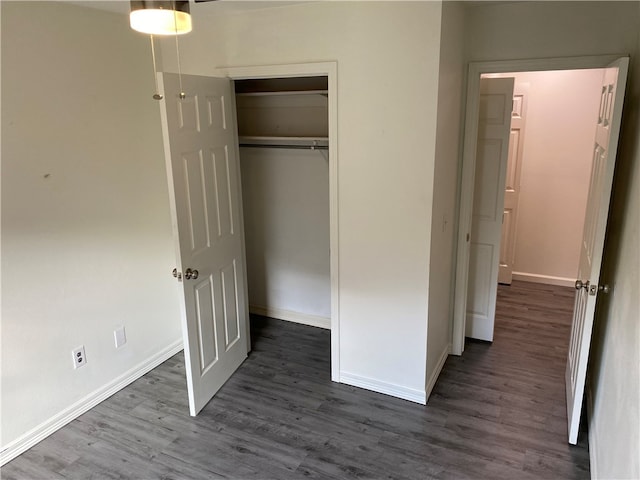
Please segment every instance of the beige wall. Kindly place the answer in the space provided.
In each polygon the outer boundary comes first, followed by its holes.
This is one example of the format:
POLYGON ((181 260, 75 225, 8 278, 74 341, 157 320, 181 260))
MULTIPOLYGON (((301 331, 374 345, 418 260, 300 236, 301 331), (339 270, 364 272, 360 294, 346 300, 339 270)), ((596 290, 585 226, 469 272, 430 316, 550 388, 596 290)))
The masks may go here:
MULTIPOLYGON (((592 415, 589 426, 592 469, 595 478, 640 479, 640 250, 640 32, 639 28, 638 45, 633 57, 625 102, 624 121, 614 182, 614 192, 601 278, 612 286, 612 292, 602 299, 596 318, 589 379, 591 392, 592 415)), ((636 22, 640 26, 640 4, 637 8, 636 22)))
MULTIPOLYGON (((330 272, 329 151, 268 148, 240 148, 245 238, 250 312, 329 328, 331 315, 330 272)), ((239 136, 303 136, 328 137, 328 97, 320 94, 296 95, 237 95, 236 103, 239 136)))
POLYGON ((433 208, 431 216, 431 247, 432 251, 429 275, 429 314, 427 338, 427 392, 431 390, 450 350, 451 338, 452 296, 455 267, 454 260, 456 214, 460 136, 462 125, 461 119, 463 82, 465 75, 464 48, 463 38, 464 26, 464 10, 459 2, 443 2, 439 72, 438 97, 438 118, 436 138, 435 167, 434 177, 438 180, 434 183, 433 200, 433 208))
POLYGON ((310 322, 328 326, 331 313, 330 293, 329 242, 329 164, 321 151, 262 148, 240 148, 244 220, 250 308, 258 313, 268 311, 277 318, 310 322))
POLYGON ((181 335, 176 285, 170 275, 174 257, 158 106, 151 98, 153 84, 147 39, 134 34, 120 16, 52 2, 2 2, 2 224, 1 419, 2 449, 18 446, 63 424, 83 407, 180 346, 181 335), (71 350, 84 344, 88 364, 74 371, 71 350), (126 326, 127 344, 116 351, 112 332, 119 324, 126 326))
POLYGON ((639 204, 638 197, 638 167, 640 162, 638 125, 639 85, 638 67, 640 14, 637 2, 529 2, 482 6, 470 9, 467 19, 467 50, 470 61, 608 54, 630 54, 634 75, 629 82, 629 94, 626 99, 612 218, 603 275, 615 287, 609 303, 602 307, 597 318, 592 357, 591 387, 594 391, 594 407, 591 423, 590 453, 592 460, 592 477, 597 478, 638 478, 640 474, 640 449, 638 412, 640 408, 640 376, 638 319, 638 272, 640 268, 638 245, 639 204))
POLYGON ((638 28, 635 2, 599 1, 542 1, 521 2, 491 2, 488 6, 478 2, 468 9, 466 35, 468 61, 510 60, 514 59, 598 55, 633 52, 638 28))
MULTIPOLYGON (((194 31, 181 42, 183 72, 213 75, 215 67, 337 61, 338 93, 338 174, 339 258, 340 374, 342 381, 421 400, 425 395, 425 370, 429 272, 441 10, 440 2, 315 2, 226 14, 219 11, 214 2, 194 7, 194 31)), ((164 66, 171 71, 176 70, 174 44, 162 44, 164 66)))

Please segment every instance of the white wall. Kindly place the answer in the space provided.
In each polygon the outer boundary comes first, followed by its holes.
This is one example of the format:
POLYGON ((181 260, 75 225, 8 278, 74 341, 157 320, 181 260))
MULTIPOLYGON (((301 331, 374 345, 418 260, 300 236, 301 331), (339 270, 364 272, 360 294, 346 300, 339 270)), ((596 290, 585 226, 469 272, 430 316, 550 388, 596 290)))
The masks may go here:
MULTIPOLYGON (((612 292, 603 298, 597 315, 593 339, 590 379, 592 417, 589 425, 590 433, 590 449, 592 460, 592 477, 597 478, 640 479, 640 231, 640 30, 638 30, 638 45, 632 58, 631 74, 627 87, 623 127, 614 182, 614 192, 601 278, 612 286, 612 292)), ((640 25, 640 5, 636 3, 637 13, 637 25, 640 25)))
MULTIPOLYGON (((331 318, 329 196, 329 169, 328 152, 320 151, 250 147, 240 149, 250 312, 330 329, 331 318)), ((236 99, 238 130, 240 136, 265 136, 328 137, 328 119, 327 96, 318 94, 283 95, 238 95, 236 99)))
POLYGON ((176 284, 170 275, 174 258, 158 106, 151 98, 153 87, 148 39, 133 33, 121 16, 53 2, 2 2, 2 344, 1 436, 4 461, 31 440, 49 432, 97 398, 179 348, 181 338, 176 284), (82 343, 86 349, 87 364, 74 372, 71 351, 82 343), (119 324, 126 326, 127 344, 116 351, 112 332, 119 324))
POLYGON ((329 168, 327 160, 321 151, 260 148, 241 148, 240 152, 250 309, 257 313, 264 313, 279 318, 309 322, 313 321, 328 328, 331 311, 329 257, 329 168))
POLYGON ((464 47, 463 39, 464 25, 464 10, 458 2, 443 2, 439 72, 437 124, 435 162, 435 176, 437 180, 434 184, 431 236, 431 249, 438 254, 431 256, 429 281, 429 315, 427 339, 427 394, 431 391, 450 350, 451 334, 453 278, 455 269, 454 259, 456 211, 461 123, 463 81, 465 76, 464 47))
POLYGON ((515 77, 517 83, 529 83, 523 155, 521 166, 520 191, 516 225, 515 246, 514 279, 572 285, 577 277, 578 265, 590 175, 593 141, 599 106, 603 69, 538 72, 525 72, 496 75, 515 77))
POLYGON ((595 55, 633 52, 635 45, 638 25, 635 2, 599 1, 559 1, 549 2, 543 0, 523 2, 493 2, 487 5, 477 2, 467 10, 466 48, 468 61, 479 61, 595 55))
POLYGON ((328 100, 326 95, 318 94, 255 95, 245 95, 239 94, 236 99, 238 130, 239 135, 257 136, 304 137, 328 137, 328 100))
POLYGON ((640 425, 637 414, 640 409, 640 377, 638 317, 638 274, 640 267, 638 244, 639 212, 638 190, 639 186, 638 169, 640 164, 638 119, 639 91, 638 56, 640 49, 638 34, 640 14, 637 2, 603 2, 529 2, 481 6, 470 9, 467 19, 467 57, 473 61, 521 58, 536 58, 619 53, 632 55, 632 69, 635 73, 629 83, 630 95, 626 98, 621 145, 618 155, 619 168, 614 191, 614 205, 606 249, 608 253, 604 263, 605 276, 615 289, 608 305, 601 309, 596 324, 597 332, 594 336, 590 387, 593 391, 594 410, 591 420, 590 451, 593 478, 640 478, 640 425))
MULTIPOLYGON (((343 381, 424 401, 427 315, 438 74, 441 4, 437 2, 314 2, 225 14, 213 2, 194 6, 194 31, 181 39, 182 67, 186 73, 213 74, 216 67, 338 61, 338 174, 339 256, 340 374, 343 381)), ((164 64, 168 70, 175 71, 175 47, 169 42, 162 45, 164 64)))

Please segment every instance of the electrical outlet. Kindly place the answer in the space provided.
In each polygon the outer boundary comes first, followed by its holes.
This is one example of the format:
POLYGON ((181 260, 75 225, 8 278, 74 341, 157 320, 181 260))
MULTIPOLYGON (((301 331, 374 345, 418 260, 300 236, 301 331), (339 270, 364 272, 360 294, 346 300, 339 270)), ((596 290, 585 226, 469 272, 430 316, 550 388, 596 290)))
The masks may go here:
POLYGON ((120 348, 122 346, 126 343, 126 338, 125 327, 121 326, 114 330, 114 336, 115 346, 116 348, 120 348))
POLYGON ((86 357, 85 350, 84 346, 80 346, 72 351, 74 369, 76 369, 80 367, 85 365, 87 362, 86 357))

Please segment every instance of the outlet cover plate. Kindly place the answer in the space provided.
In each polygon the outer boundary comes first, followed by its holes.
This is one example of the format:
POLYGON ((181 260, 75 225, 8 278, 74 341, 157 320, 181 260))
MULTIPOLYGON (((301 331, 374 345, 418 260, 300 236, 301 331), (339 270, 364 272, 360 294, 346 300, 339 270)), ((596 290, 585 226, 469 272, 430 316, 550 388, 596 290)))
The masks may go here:
POLYGON ((86 359, 86 355, 84 346, 80 346, 72 351, 74 369, 77 369, 85 365, 87 361, 86 359))

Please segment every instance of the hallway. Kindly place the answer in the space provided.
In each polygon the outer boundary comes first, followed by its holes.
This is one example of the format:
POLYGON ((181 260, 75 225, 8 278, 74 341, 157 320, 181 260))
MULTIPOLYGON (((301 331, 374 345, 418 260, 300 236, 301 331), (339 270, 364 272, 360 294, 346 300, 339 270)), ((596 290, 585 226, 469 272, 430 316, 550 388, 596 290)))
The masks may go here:
MULTIPOLYGON (((498 290, 494 340, 492 344, 467 339, 463 357, 449 357, 428 405, 448 412, 447 425, 468 442, 468 447, 474 456, 493 455, 502 462, 535 474, 538 478, 589 478, 589 459, 587 433, 581 431, 577 447, 567 444, 567 428, 564 378, 574 299, 574 289, 519 281, 514 281, 511 286, 499 285, 498 290)), ((520 475, 514 472, 514 479, 520 475)))

